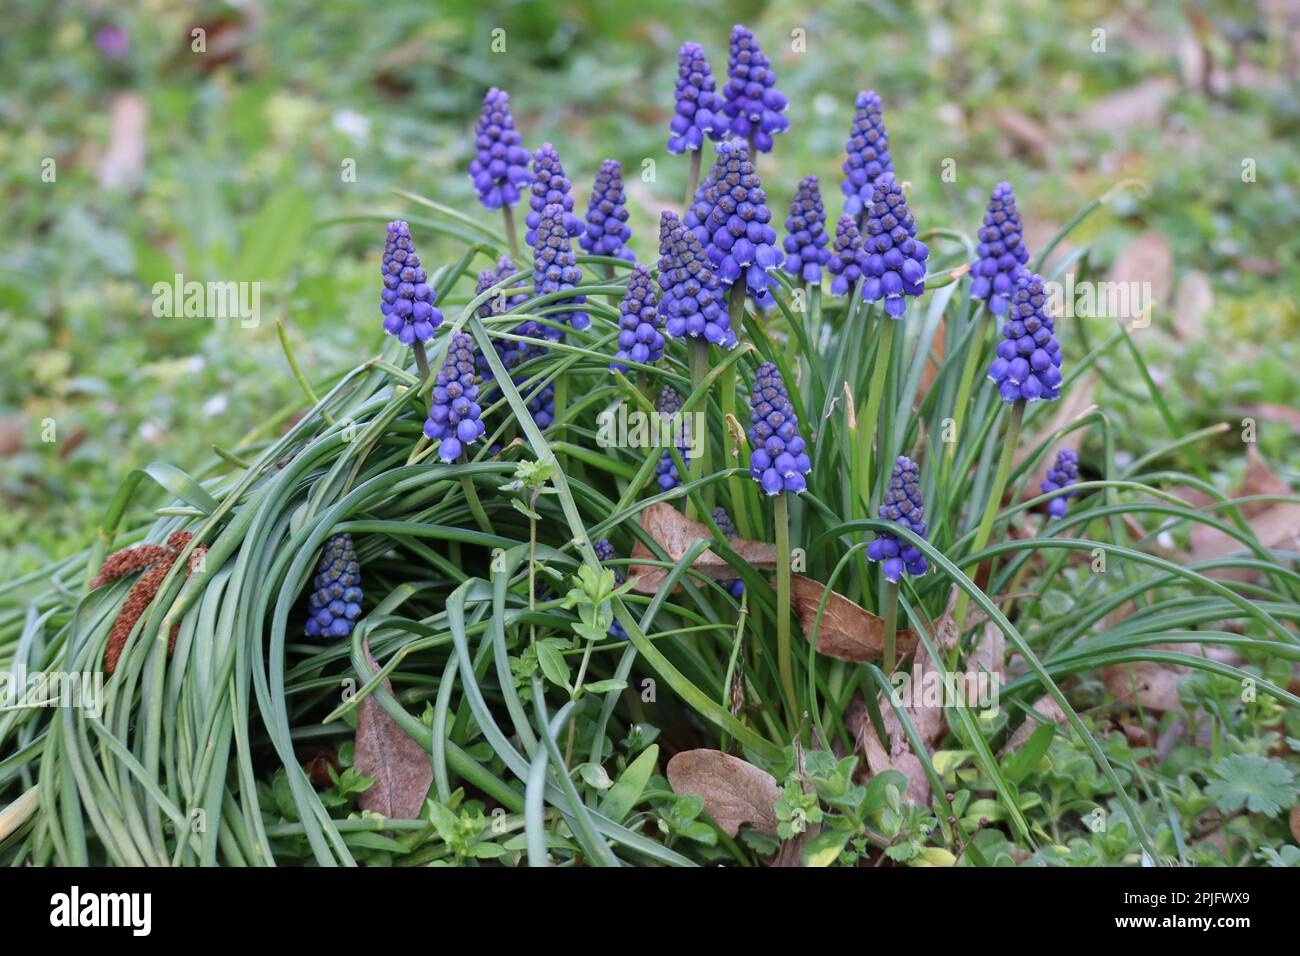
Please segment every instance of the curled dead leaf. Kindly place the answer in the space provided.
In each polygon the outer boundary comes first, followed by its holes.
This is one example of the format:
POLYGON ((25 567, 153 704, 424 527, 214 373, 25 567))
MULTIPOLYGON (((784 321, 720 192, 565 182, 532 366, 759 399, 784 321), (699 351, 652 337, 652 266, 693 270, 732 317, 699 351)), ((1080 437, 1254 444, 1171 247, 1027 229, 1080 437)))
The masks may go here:
MULTIPOLYGON (((432 764, 426 750, 402 730, 372 695, 367 695, 359 703, 353 764, 358 773, 375 779, 375 783, 357 799, 361 808, 394 819, 413 819, 420 818, 433 777, 432 764)), ((365 651, 370 666, 377 671, 379 667, 366 644, 365 651)), ((391 695, 392 683, 385 677, 381 684, 391 695)))
POLYGON ((1292 808, 1289 817, 1289 824, 1291 833, 1296 842, 1300 844, 1300 805, 1292 808))
MULTIPOLYGON (((886 695, 882 693, 877 699, 888 743, 880 741, 869 719, 863 699, 857 696, 845 713, 845 724, 863 752, 870 773, 874 775, 893 769, 901 771, 909 782, 907 799, 920 804, 928 804, 931 794, 931 784, 922 762, 912 749, 902 723, 886 695)), ((947 730, 942 696, 926 693, 927 682, 939 680, 943 669, 933 658, 924 644, 918 642, 915 658, 906 686, 909 692, 902 695, 907 702, 904 709, 926 749, 931 751, 947 730)), ((934 623, 932 638, 941 655, 952 648, 959 637, 953 616, 956 600, 954 587, 947 609, 934 623)), ((896 672, 893 679, 901 683, 901 672, 896 672)))
POLYGON ((670 784, 675 793, 697 795, 703 799, 706 812, 728 836, 735 837, 741 824, 751 824, 761 831, 775 835, 777 827, 775 805, 782 792, 773 776, 744 760, 716 750, 698 749, 676 753, 668 762, 666 770, 670 784))
MULTIPOLYGON (((817 633, 817 653, 845 661, 860 662, 879 660, 883 655, 884 621, 837 592, 831 591, 817 633)), ((824 584, 800 575, 791 575, 791 599, 806 638, 811 641, 821 600, 827 589, 824 584)), ((897 645, 900 656, 910 656, 916 649, 917 639, 915 632, 909 629, 900 629, 897 635, 897 645)))
MULTIPOLYGON (((691 520, 666 502, 657 502, 643 510, 641 520, 642 527, 668 555, 671 561, 680 560, 698 540, 712 541, 715 537, 707 525, 691 520)), ((759 571, 773 571, 776 566, 776 550, 774 545, 742 538, 731 538, 726 542, 741 558, 759 571)), ((633 579, 633 590, 646 594, 655 594, 669 573, 666 568, 634 563, 629 566, 629 578, 633 579)), ((693 570, 716 580, 727 580, 736 578, 736 571, 730 564, 711 550, 706 550, 694 561, 693 570)), ((632 559, 653 560, 655 556, 639 541, 634 544, 631 554, 632 559)))

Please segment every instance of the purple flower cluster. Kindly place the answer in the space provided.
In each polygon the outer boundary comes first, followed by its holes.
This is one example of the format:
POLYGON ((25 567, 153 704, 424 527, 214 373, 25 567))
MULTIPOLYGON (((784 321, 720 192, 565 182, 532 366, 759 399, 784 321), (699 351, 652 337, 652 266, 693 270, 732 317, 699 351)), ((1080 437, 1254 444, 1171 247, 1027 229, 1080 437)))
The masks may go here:
POLYGON ((972 282, 971 293, 973 299, 987 301, 991 313, 1000 315, 1006 312, 1016 276, 1028 261, 1028 251, 1024 242, 1022 225, 1010 185, 1006 181, 997 185, 992 192, 983 224, 978 234, 977 258, 971 269, 972 282))
POLYGON ((584 230, 583 222, 573 213, 573 199, 571 195, 571 184, 564 172, 557 151, 550 143, 544 143, 535 153, 533 159, 533 178, 529 202, 530 210, 525 219, 526 229, 525 242, 531 246, 536 244, 539 228, 544 214, 551 205, 561 206, 561 221, 569 238, 580 236, 584 230))
POLYGON ((494 87, 484 96, 481 114, 476 126, 476 155, 469 165, 469 173, 483 205, 490 209, 512 206, 519 201, 521 188, 528 185, 533 177, 528 169, 529 155, 521 145, 521 138, 515 127, 509 108, 508 94, 494 87))
POLYGON ((1001 396, 1005 402, 1055 400, 1060 396, 1062 352, 1054 333, 1054 320, 1048 309, 1048 297, 1041 277, 1023 269, 1017 276, 1011 295, 1007 321, 1003 327, 1003 340, 998 344, 996 356, 990 367, 988 378, 999 386, 1001 396))
POLYGON ((776 78, 769 61, 752 32, 741 24, 733 27, 730 43, 729 79, 724 88, 724 112, 730 119, 730 132, 737 137, 750 140, 759 152, 771 152, 774 135, 788 130, 788 120, 783 114, 788 104, 787 98, 774 87, 776 78))
MULTIPOLYGON (((901 456, 896 459, 879 511, 880 519, 897 523, 924 540, 927 534, 922 497, 919 486, 919 470, 917 465, 907 457, 901 456)), ((868 557, 873 561, 882 561, 884 574, 888 581, 897 583, 904 571, 916 577, 925 574, 928 567, 927 561, 918 549, 908 543, 900 541, 896 535, 888 531, 879 531, 877 537, 868 547, 868 557)))
POLYGON ((751 475, 768 495, 775 495, 786 491, 798 493, 807 489, 805 475, 812 469, 804 440, 799 433, 799 423, 781 376, 775 364, 765 361, 758 369, 751 396, 751 427, 747 433, 751 447, 750 468, 751 475))
POLYGON ((458 459, 465 447, 475 442, 484 434, 485 426, 481 419, 481 409, 476 401, 478 394, 474 342, 470 334, 459 332, 453 335, 444 363, 437 375, 432 393, 430 411, 423 429, 424 435, 431 440, 440 440, 439 456, 442 461, 449 463, 458 459))
POLYGON ((845 196, 845 212, 859 219, 864 211, 869 210, 873 201, 873 193, 876 182, 882 175, 893 171, 888 145, 888 137, 883 121, 881 99, 873 90, 858 93, 855 115, 850 135, 846 145, 847 157, 842 167, 845 177, 841 184, 841 189, 845 196))
POLYGON ((665 211, 661 216, 659 279, 662 294, 660 308, 666 333, 674 338, 691 337, 704 339, 725 349, 733 348, 737 341, 723 303, 723 295, 717 278, 710 268, 703 249, 694 234, 671 211, 665 211))
POLYGON ((920 296, 924 291, 925 264, 928 258, 928 247, 915 238, 916 227, 900 185, 891 173, 885 173, 877 180, 872 195, 873 202, 865 226, 862 293, 866 301, 884 300, 885 313, 896 319, 901 318, 906 312, 905 296, 920 296))
POLYGON ((312 637, 344 638, 350 635, 356 621, 361 615, 362 592, 360 586, 360 570, 352 539, 347 533, 331 535, 327 541, 317 567, 309 600, 308 618, 305 627, 305 633, 312 637))
POLYGON ((411 238, 409 226, 405 221, 395 220, 387 225, 387 239, 382 262, 383 288, 381 295, 381 310, 385 332, 397 336, 403 345, 429 341, 443 320, 442 312, 434 306, 436 297, 411 238))
MULTIPOLYGON (((724 508, 719 506, 714 508, 712 514, 714 522, 725 537, 732 539, 739 537, 738 529, 724 508)), ((744 583, 742 579, 719 581, 720 586, 729 592, 734 599, 739 600, 744 591, 744 583)))
POLYGON ((715 81, 702 47, 697 43, 687 41, 679 50, 679 68, 676 83, 674 115, 670 123, 669 151, 674 155, 701 148, 706 135, 713 140, 719 140, 729 124, 723 113, 723 100, 716 92, 715 81))
MULTIPOLYGON (((594 548, 595 555, 600 562, 606 562, 616 557, 615 549, 607 539, 602 538, 595 543, 594 548)), ((608 629, 609 636, 622 640, 628 640, 627 632, 616 619, 608 629)), ((624 582, 624 575, 620 569, 613 569, 616 583, 620 585, 624 582)))
MULTIPOLYGON (((1048 493, 1074 485, 1078 480, 1078 455, 1073 449, 1065 448, 1058 452, 1054 465, 1048 470, 1046 478, 1040 485, 1042 493, 1048 493)), ((1077 491, 1060 495, 1050 500, 1048 507, 1049 515, 1056 517, 1064 517, 1067 512, 1067 499, 1077 496, 1077 491)))
MULTIPOLYGON (((516 284, 500 290, 478 307, 478 316, 486 318, 507 313, 522 305, 527 298, 527 293, 520 284, 516 284)), ((507 257, 501 256, 496 269, 481 271, 476 287, 475 295, 480 295, 518 271, 518 267, 507 257)), ((493 339, 493 346, 506 369, 513 368, 523 358, 524 344, 513 340, 493 339)), ((478 368, 483 375, 489 374, 489 368, 483 355, 478 355, 478 368)))
MULTIPOLYGON (((656 403, 656 410, 659 414, 662 428, 671 427, 672 416, 680 414, 684 403, 679 394, 670 387, 664 386, 656 403)), ((681 477, 669 451, 665 449, 656 465, 655 471, 660 491, 668 491, 681 485, 681 477)), ((684 464, 689 467, 690 459, 690 447, 689 420, 683 420, 681 435, 682 443, 677 446, 684 464)))
POLYGON ((635 262, 635 255, 625 245, 630 238, 631 231, 627 224, 629 218, 620 164, 614 160, 604 160, 595 180, 586 215, 586 229, 579 241, 582 248, 589 254, 618 258, 631 262, 635 262))
MULTIPOLYGON (((552 204, 543 209, 537 225, 533 276, 535 295, 540 296, 573 288, 581 282, 581 272, 577 266, 566 222, 567 213, 561 204, 552 204)), ((568 324, 572 329, 580 331, 590 326, 590 318, 584 310, 553 312, 550 317, 554 321, 568 324)), ((557 340, 563 337, 562 330, 532 322, 523 324, 530 329, 522 334, 536 337, 538 329, 548 339, 557 340)), ((550 305, 580 305, 585 302, 585 295, 577 295, 571 298, 558 300, 550 305)))
POLYGON ((778 247, 776 234, 770 225, 771 213, 766 204, 766 195, 750 160, 747 146, 742 141, 728 141, 717 145, 717 160, 707 180, 701 187, 684 221, 704 249, 713 270, 723 288, 729 288, 744 275, 747 290, 761 303, 769 297, 769 271, 781 265, 784 255, 778 247))
POLYGON ((822 276, 822 267, 828 264, 831 254, 827 247, 830 238, 825 229, 825 212, 817 177, 809 175, 801 181, 792 202, 786 224, 788 234, 783 244, 787 256, 785 266, 787 271, 810 283, 820 283, 822 276))
POLYGON ((833 253, 828 261, 828 269, 834 277, 831 287, 832 294, 839 296, 849 294, 862 275, 862 266, 864 257, 862 236, 853 218, 846 214, 838 220, 833 246, 833 253))
POLYGON ((610 365, 610 369, 627 373, 629 361, 647 364, 658 362, 664 355, 665 339, 659 329, 660 323, 651 274, 646 267, 638 264, 633 267, 626 292, 620 303, 620 332, 618 338, 618 350, 610 365))
MULTIPOLYGON (((534 422, 539 429, 544 431, 554 421, 554 383, 550 382, 537 391, 535 381, 531 387, 531 396, 524 390, 534 373, 522 372, 512 377, 512 381, 524 399, 528 410, 534 422)), ((517 364, 521 365, 545 354, 547 350, 541 346, 529 345, 524 348, 517 364)))

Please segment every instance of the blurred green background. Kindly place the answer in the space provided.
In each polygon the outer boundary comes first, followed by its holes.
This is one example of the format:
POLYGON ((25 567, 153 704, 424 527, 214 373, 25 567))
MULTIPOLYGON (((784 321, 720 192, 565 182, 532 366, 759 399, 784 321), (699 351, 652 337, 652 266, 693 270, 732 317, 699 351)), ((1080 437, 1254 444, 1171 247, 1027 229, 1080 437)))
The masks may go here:
MULTIPOLYGON (((88 544, 113 493, 131 469, 162 458, 192 473, 300 394, 277 343, 275 320, 284 321, 309 379, 361 361, 378 347, 377 273, 383 225, 339 217, 420 215, 391 190, 404 187, 497 223, 475 202, 466 173, 479 101, 488 85, 506 87, 527 147, 554 142, 574 183, 580 212, 601 159, 622 161, 633 207, 634 247, 645 262, 657 255, 651 227, 660 209, 681 203, 687 164, 664 149, 679 43, 703 43, 716 75, 725 75, 729 26, 743 21, 757 32, 790 99, 791 130, 758 165, 779 225, 799 177, 818 174, 831 216, 839 215, 839 167, 858 89, 881 93, 896 171, 911 183, 918 225, 974 232, 993 184, 1011 181, 1035 251, 1082 206, 1126 178, 1145 186, 1121 191, 1069 241, 1088 273, 1151 280, 1157 303, 1153 326, 1134 335, 1183 431, 1256 414, 1265 458, 1288 478, 1297 472, 1300 186, 1300 4, 1292 0, 1180 3, 1043 0, 956 2, 593 3, 89 2, 6 1, 0 51, 0 368, 0 573, 13 574, 88 544), (261 324, 153 316, 151 285, 180 271, 188 280, 261 282, 261 324), (505 52, 492 52, 494 30, 504 30, 505 52)), ((1119 354, 1097 386, 1097 400, 1123 420, 1117 453, 1134 456, 1167 431, 1119 354)), ((1209 466, 1216 481, 1230 488, 1241 473, 1241 447, 1234 431, 1209 466)), ((452 247, 416 230, 426 260, 437 263, 452 247)))

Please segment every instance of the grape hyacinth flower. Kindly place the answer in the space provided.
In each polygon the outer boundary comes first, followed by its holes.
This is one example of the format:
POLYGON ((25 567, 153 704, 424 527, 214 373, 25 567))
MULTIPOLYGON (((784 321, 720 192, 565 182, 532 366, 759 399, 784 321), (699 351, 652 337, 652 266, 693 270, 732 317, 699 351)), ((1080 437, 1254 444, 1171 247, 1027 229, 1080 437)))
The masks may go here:
MULTIPOLYGON (((683 400, 677 392, 666 385, 661 392, 655 406, 660 418, 660 428, 670 428, 673 416, 679 415, 683 408, 683 400)), ((665 449, 655 467, 657 482, 661 491, 668 491, 681 485, 681 477, 669 450, 665 449)), ((689 467, 691 442, 689 430, 689 419, 683 419, 680 436, 681 442, 677 447, 684 465, 689 467)))
MULTIPOLYGON (((526 402, 526 406, 538 429, 544 431, 553 423, 555 415, 555 392, 554 383, 550 382, 537 392, 526 402)), ((537 346, 531 346, 524 352, 524 362, 543 354, 545 350, 537 346)), ((520 376, 514 380, 516 387, 521 388, 528 380, 528 376, 520 376)))
MULTIPOLYGON (((615 549, 607 539, 602 538, 595 543, 594 552, 597 559, 603 563, 612 559, 616 556, 615 549)), ((608 629, 609 636, 620 640, 627 640, 628 638, 625 628, 615 619, 608 629)), ((621 585, 624 580, 624 575, 620 569, 613 569, 616 584, 621 585)))
POLYGON ((382 271, 384 288, 381 294, 381 310, 385 332, 396 336, 404 346, 427 342, 433 338, 435 330, 443 321, 443 314, 434 305, 436 298, 411 237, 409 226, 405 221, 396 220, 388 224, 386 244, 382 264, 382 271))
POLYGON ((345 532, 331 536, 327 541, 317 567, 309 600, 308 617, 304 632, 311 637, 343 638, 349 636, 362 611, 361 605, 360 570, 351 536, 345 532))
MULTIPOLYGON (((582 279, 573 251, 570 234, 565 224, 567 214, 562 204, 550 204, 543 209, 537 225, 533 276, 535 295, 540 296, 575 287, 582 279)), ((589 327, 591 319, 585 311, 574 310, 552 313, 550 317, 553 321, 568 324, 572 329, 580 331, 589 327)), ((535 337, 539 330, 545 338, 556 340, 563 338, 563 331, 534 322, 523 323, 530 330, 522 333, 535 337)), ((552 305, 580 305, 585 302, 585 295, 555 301, 552 305)))
POLYGON ((723 306, 723 294, 717 278, 711 270, 703 249, 694 234, 673 213, 665 211, 661 219, 661 256, 659 266, 659 280, 662 292, 661 307, 666 333, 675 338, 702 338, 725 349, 733 348, 737 341, 727 313, 723 306))
MULTIPOLYGON (((527 293, 520 283, 504 288, 480 305, 477 312, 480 318, 488 318, 509 312, 521 305, 527 298, 527 293)), ((480 295, 503 280, 519 271, 513 261, 503 255, 498 261, 496 270, 485 270, 481 272, 476 286, 475 295, 480 295)), ((525 344, 517 341, 493 338, 493 346, 504 366, 510 370, 522 360, 525 344)), ((483 355, 476 353, 480 373, 486 376, 491 371, 483 355)))
POLYGON ((751 396, 751 427, 747 434, 751 445, 750 472, 766 494, 772 496, 786 491, 800 493, 807 487, 804 476, 812 469, 804 440, 800 434, 798 420, 779 371, 774 363, 764 362, 758 369, 751 396))
MULTIPOLYGON (((1078 480, 1078 455, 1073 449, 1065 448, 1058 452, 1054 465, 1048 470, 1046 478, 1040 485, 1042 493, 1048 493, 1074 485, 1078 480)), ((1048 511, 1051 516, 1064 517, 1067 512, 1067 499, 1077 496, 1078 491, 1066 493, 1053 498, 1048 504, 1048 511)))
MULTIPOLYGON (((730 539, 739 537, 738 529, 724 508, 719 506, 713 509, 712 516, 715 523, 724 536, 730 539)), ((744 591, 744 583, 742 579, 734 579, 718 582, 722 587, 729 592, 734 599, 739 600, 744 591)))
POLYGON ((604 160, 595 180, 586 215, 586 228, 579 241, 582 248, 589 254, 619 258, 629 262, 635 262, 635 255, 625 245, 631 235, 627 222, 629 218, 620 164, 614 160, 604 160))
POLYGON ((525 219, 526 230, 525 242, 531 246, 536 244, 539 226, 546 209, 552 205, 559 205, 562 209, 561 221, 569 238, 581 236, 584 231, 583 223, 573 212, 573 198, 570 194, 572 185, 566 176, 555 148, 548 142, 535 151, 533 162, 533 177, 529 201, 530 210, 525 219))
POLYGON ((466 333, 458 332, 453 335, 444 363, 436 378, 432 394, 429 416, 424 425, 423 434, 431 440, 440 440, 439 457, 446 464, 458 459, 465 447, 478 440, 484 434, 485 426, 481 419, 481 409, 477 402, 478 390, 473 337, 466 333))
POLYGON ((990 367, 988 378, 998 385, 1002 399, 1009 404, 1019 401, 1055 400, 1060 397, 1062 351, 1054 333, 1054 320, 1048 309, 1048 297, 1041 276, 1022 270, 1017 276, 1011 296, 1007 319, 1003 327, 1003 340, 998 344, 996 356, 990 367))
POLYGON ((863 214, 871 209, 876 181, 884 174, 894 172, 888 148, 888 137, 883 121, 880 97, 873 90, 858 93, 853 124, 846 146, 847 157, 842 166, 845 177, 840 187, 846 198, 844 210, 860 222, 863 214))
POLYGON ((476 126, 476 155, 469 165, 469 174, 478 192, 481 203, 490 210, 515 205, 520 200, 520 189, 531 183, 532 175, 528 169, 529 155, 521 145, 521 137, 515 128, 509 108, 509 98, 506 92, 494 87, 484 96, 481 114, 476 126))
POLYGON ((987 301, 991 314, 1000 315, 1006 312, 1017 275, 1029 260, 1028 251, 1024 242, 1022 225, 1010 185, 1005 181, 994 187, 978 237, 977 258, 971 269, 972 282, 971 299, 987 301))
POLYGON ((660 323, 653 283, 649 269, 637 263, 633 268, 629 278, 627 290, 620 303, 620 332, 618 338, 618 349, 609 369, 626 373, 629 369, 627 362, 632 361, 645 364, 657 363, 664 355, 665 339, 659 328, 660 323))
POLYGON ((732 29, 728 69, 729 79, 724 88, 723 111, 730 120, 730 132, 737 137, 750 140, 754 148, 761 152, 771 152, 774 135, 788 130, 788 120, 783 114, 788 104, 787 98, 775 88, 775 75, 753 32, 738 23, 732 29))
POLYGON ((866 301, 884 300, 885 313, 895 319, 901 319, 906 310, 905 296, 920 296, 924 291, 925 265, 928 258, 928 246, 915 238, 916 227, 900 185, 892 173, 886 173, 877 180, 872 196, 872 205, 866 220, 864 247, 862 293, 866 301))
POLYGON ((717 145, 717 160, 708 181, 700 190, 698 202, 693 206, 687 223, 705 251, 714 272, 723 288, 730 288, 743 274, 747 291, 761 304, 769 298, 769 271, 781 265, 785 256, 777 245, 776 234, 770 225, 771 213, 766 204, 766 195, 750 160, 748 147, 741 141, 728 141, 717 145))
POLYGON ((714 141, 720 140, 730 124, 723 113, 723 100, 716 92, 716 84, 702 47, 698 43, 687 41, 679 49, 679 68, 676 82, 674 115, 670 123, 670 134, 667 145, 669 152, 675 155, 701 148, 706 135, 714 141))
MULTIPOLYGON (((899 524, 924 539, 927 535, 922 498, 919 487, 919 470, 917 465, 907 457, 901 455, 896 461, 879 510, 879 518, 899 524)), ((868 547, 869 560, 883 562, 884 577, 890 582, 897 583, 904 572, 918 577, 926 573, 928 565, 924 555, 911 544, 901 541, 890 531, 879 531, 877 537, 868 547)))
POLYGON ((832 294, 838 296, 848 294, 861 277, 864 257, 862 236, 853 218, 848 215, 843 215, 837 225, 832 254, 828 261, 828 269, 834 277, 831 287, 832 294))
POLYGON ((807 176, 799 184, 786 222, 787 236, 783 243, 787 256, 785 266, 788 272, 809 283, 820 284, 822 277, 822 267, 828 264, 831 254, 827 246, 830 238, 825 229, 825 213, 817 176, 807 176))

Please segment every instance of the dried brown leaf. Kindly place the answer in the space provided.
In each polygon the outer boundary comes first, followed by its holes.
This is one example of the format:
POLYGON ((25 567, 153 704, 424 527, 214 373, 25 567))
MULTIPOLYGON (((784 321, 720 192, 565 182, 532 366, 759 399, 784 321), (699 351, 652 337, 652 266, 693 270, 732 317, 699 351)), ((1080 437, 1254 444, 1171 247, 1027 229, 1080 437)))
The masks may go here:
MULTIPOLYGON (((1191 671, 1186 666, 1147 661, 1139 661, 1108 666, 1101 669, 1102 680, 1107 690, 1121 702, 1129 704, 1139 703, 1145 709, 1158 713, 1183 710, 1178 695, 1179 679, 1191 671)), ((1159 644, 1154 649, 1201 654, 1201 644, 1159 644)))
MULTIPOLYGON (((908 797, 917 803, 928 804, 931 793, 930 781, 921 761, 913 751, 901 721, 887 697, 881 693, 878 702, 888 743, 884 744, 879 740, 866 712, 865 702, 857 696, 845 713, 845 725, 862 749, 869 771, 874 775, 893 769, 900 771, 909 780, 908 797)), ((925 677, 917 678, 922 673, 940 674, 941 669, 922 642, 918 644, 911 674, 914 686, 911 702, 904 709, 926 748, 931 750, 944 735, 947 726, 942 703, 927 703, 923 690, 925 677)), ((934 623, 932 638, 941 655, 954 646, 959 636, 953 617, 956 587, 947 608, 934 623)))
MULTIPOLYGON (((1289 502, 1253 502, 1241 506, 1241 511, 1262 546, 1269 549, 1295 546, 1300 540, 1300 504, 1289 502)), ((1247 468, 1241 486, 1234 497, 1291 494, 1290 489, 1266 464, 1252 445, 1247 446, 1247 468)), ((1198 561, 1209 560, 1245 550, 1245 546, 1240 541, 1224 532, 1206 525, 1197 525, 1191 533, 1191 556, 1198 561)), ((1237 579, 1244 575, 1253 576, 1254 572, 1237 572, 1234 568, 1211 571, 1212 576, 1237 579)))
POLYGON ((667 764, 667 776, 675 793, 700 795, 709 815, 728 836, 734 837, 742 824, 751 824, 761 831, 775 835, 777 824, 775 805, 782 792, 772 775, 739 758, 712 749, 697 749, 676 753, 667 764))
POLYGON ((965 658, 968 673, 979 674, 986 671, 995 677, 999 684, 1003 681, 1005 657, 1005 636, 999 626, 991 621, 985 621, 981 634, 965 658))
MULTIPOLYGON (((846 661, 859 662, 879 660, 883 654, 884 621, 837 592, 831 590, 817 634, 817 650, 820 654, 846 661)), ((805 636, 811 642, 820 602, 827 589, 823 584, 801 575, 791 575, 791 599, 805 636)), ((915 651, 917 643, 916 633, 909 629, 899 629, 897 638, 899 656, 908 656, 915 651)))
POLYGON ((1153 126, 1157 125, 1162 117, 1165 103, 1177 85, 1171 78, 1161 76, 1145 80, 1133 86, 1110 95, 1096 102, 1080 116, 1079 121, 1082 126, 1096 131, 1103 132, 1153 126))
MULTIPOLYGON (((424 748, 403 731, 385 711, 373 695, 368 695, 359 703, 353 764, 359 774, 375 778, 375 783, 357 799, 361 808, 394 819, 414 819, 420 817, 433 777, 431 760, 424 748)), ((365 653, 370 666, 376 671, 380 668, 365 644, 365 653)), ((381 684, 391 695, 392 683, 385 677, 381 684)))
MULTIPOLYGON (((680 560, 698 540, 713 541, 714 536, 708 526, 690 519, 665 502, 657 502, 644 509, 641 519, 642 527, 668 555, 672 561, 680 560)), ((727 544, 744 560, 759 571, 773 571, 776 566, 776 548, 771 544, 737 537, 728 539, 727 544)), ((641 593, 652 594, 661 586, 668 573, 666 569, 642 564, 630 564, 629 578, 633 580, 633 589, 641 593)), ((695 571, 716 580, 729 580, 736 578, 736 571, 730 564, 711 550, 705 550, 692 565, 695 571)), ((633 546, 631 558, 645 560, 655 558, 639 540, 633 546)))
POLYGON ((1019 153, 1041 163, 1047 156, 1052 142, 1047 130, 1036 121, 1018 110, 1009 107, 997 111, 993 116, 994 123, 1019 153))
MULTIPOLYGON (((1148 230, 1134 237, 1116 257, 1115 263, 1107 275, 1107 280, 1113 283, 1132 284, 1131 287, 1140 288, 1142 283, 1150 283, 1150 303, 1167 306, 1173 282, 1174 259, 1169 242, 1158 232, 1148 230)), ((1136 319, 1137 315, 1117 316, 1127 325, 1136 319)))
POLYGON ((1187 341, 1201 341, 1205 333, 1205 318, 1213 311, 1214 297, 1209 278, 1204 272, 1190 271, 1183 275, 1179 281, 1171 318, 1173 331, 1178 338, 1187 341))
POLYGON ((941 322, 938 327, 931 343, 926 362, 923 367, 916 398, 918 404, 925 398, 937 377, 945 356, 947 322, 941 322))
POLYGON ((134 92, 120 92, 113 97, 110 104, 110 122, 111 134, 108 148, 99 162, 98 179, 101 186, 112 189, 134 186, 142 176, 145 162, 149 108, 144 98, 134 92))
MULTIPOLYGON (((1045 694, 1033 703, 1033 710, 1047 718, 1062 728, 1069 728, 1069 722, 1065 713, 1052 696, 1045 694)), ((1002 751, 1005 755, 1019 750, 1042 724, 1035 716, 1029 715, 1014 732, 1002 751)))

